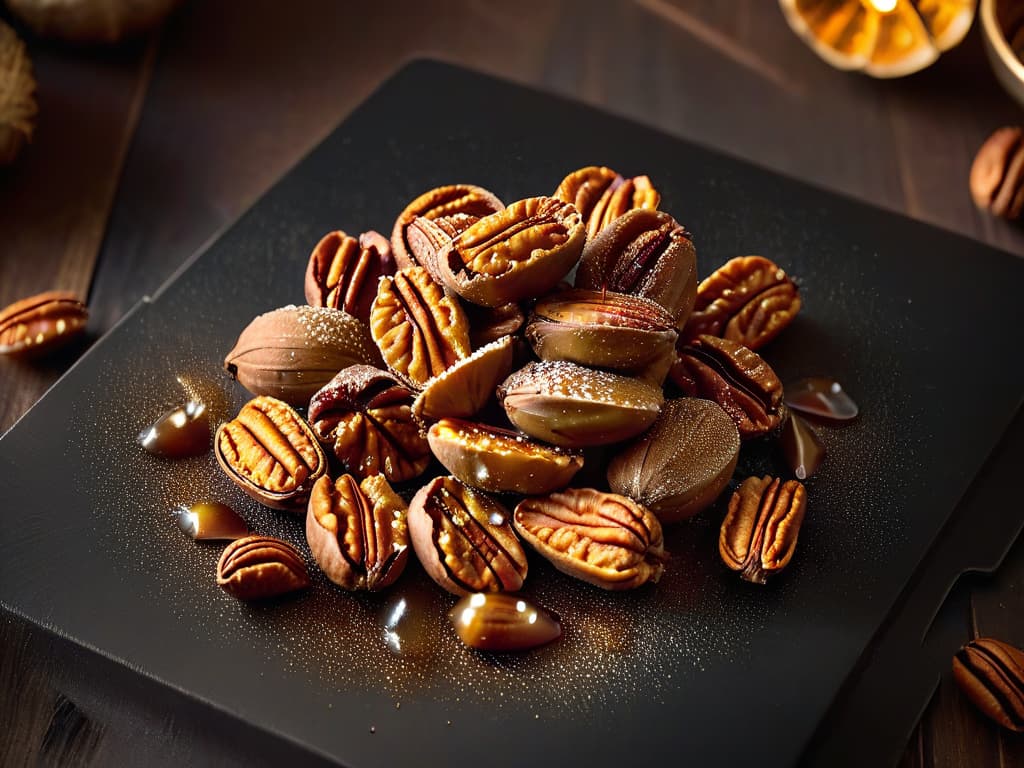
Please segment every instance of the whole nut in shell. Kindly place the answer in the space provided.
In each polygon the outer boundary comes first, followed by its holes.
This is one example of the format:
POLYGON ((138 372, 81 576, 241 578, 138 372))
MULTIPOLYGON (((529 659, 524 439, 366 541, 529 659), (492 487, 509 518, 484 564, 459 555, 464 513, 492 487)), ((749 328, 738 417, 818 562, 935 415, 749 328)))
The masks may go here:
POLYGON ((347 590, 364 589, 374 591, 390 586, 404 570, 408 555, 407 507, 381 475, 370 476, 359 483, 350 475, 345 474, 333 482, 328 476, 322 476, 312 488, 306 519, 306 537, 315 560, 330 580, 347 590))
POLYGON ((584 461, 582 454, 538 443, 518 433, 490 426, 457 419, 445 418, 433 425, 428 432, 428 441, 435 456, 454 476, 466 484, 489 492, 509 492, 525 494, 544 494, 567 486, 575 474, 582 468, 584 461))
POLYGON ((574 204, 583 218, 586 227, 588 239, 592 239, 619 217, 634 209, 657 209, 661 196, 653 187, 648 176, 640 176, 627 179, 608 167, 591 166, 578 169, 564 178, 553 196, 557 199, 574 204))
POLYGON ((783 481, 766 476, 747 478, 734 493, 730 500, 727 514, 721 526, 719 548, 722 560, 731 569, 738 572, 744 580, 761 584, 788 564, 793 556, 806 507, 806 492, 804 486, 796 480, 783 481))
POLYGON ((982 713, 1003 727, 1016 732, 1024 732, 1024 651, 994 638, 976 638, 965 645, 954 655, 952 665, 954 679, 961 690, 982 713))
POLYGON ((614 492, 631 497, 652 510, 662 522, 672 522, 693 516, 712 504, 731 479, 739 454, 740 438, 732 421, 718 405, 711 401, 692 398, 668 400, 651 429, 619 453, 609 464, 607 474, 609 485, 614 492))
POLYGON ((400 482, 417 476, 425 470, 430 460, 430 449, 412 415, 413 392, 389 373, 370 366, 358 365, 344 369, 311 398, 308 411, 309 421, 316 438, 330 449, 352 474, 362 478, 382 473, 390 482, 400 482))
POLYGON ((217 568, 217 582, 226 592, 241 600, 266 599, 308 587, 310 583, 304 560, 299 552, 287 542, 268 536, 256 535, 238 539, 229 544, 220 557, 217 568))
POLYGON ((716 337, 703 335, 679 351, 679 359, 670 372, 671 379, 686 396, 714 400, 734 421, 742 439, 761 437, 778 429, 786 411, 783 401, 783 386, 772 368, 756 353, 739 343, 716 337))
POLYGON ((253 394, 272 396, 295 406, 302 406, 340 370, 354 364, 381 366, 381 358, 366 326, 347 312, 327 307, 297 306, 290 305, 258 316, 244 329, 224 362, 225 369, 253 394))
POLYGON ((583 367, 568 361, 532 363, 509 376, 498 388, 498 397, 512 423, 528 435, 559 446, 577 448, 619 442, 643 432, 657 417, 663 398, 661 388, 638 379, 583 367))
POLYGON ((33 76, 32 65, 24 44, 9 25, 0 20, 0 166, 12 163, 25 145, 32 138, 37 110, 35 97, 36 83, 33 76))
POLYGON ((326 472, 326 458, 311 429, 288 404, 270 397, 260 396, 245 404, 235 419, 224 423, 218 428, 214 441, 216 459, 227 476, 254 499, 270 507, 294 511, 304 510, 313 484, 326 472))
POLYGON ((460 305, 454 298, 447 296, 441 286, 432 280, 424 267, 410 267, 399 271, 395 276, 381 278, 371 312, 370 330, 387 366, 419 388, 470 354, 468 323, 460 305))
POLYGON ((52 291, 39 294, 13 303, 0 311, 0 355, 15 357, 32 357, 45 354, 55 350, 83 334, 88 317, 87 308, 72 292, 52 291))
POLYGON ((514 510, 514 525, 526 542, 562 572, 607 590, 623 590, 658 581, 664 569, 665 556, 661 525, 653 513, 626 497, 585 488, 524 499, 514 510))
POLYGON ((481 410, 494 395, 496 386, 510 374, 513 362, 513 339, 509 335, 479 349, 468 357, 460 361, 428 382, 413 404, 413 413, 416 418, 427 422, 448 416, 459 418, 468 418, 481 410))
POLYGON ((465 595, 475 592, 518 591, 528 573, 526 556, 513 530, 509 514, 502 506, 482 492, 473 490, 453 477, 438 477, 419 490, 409 505, 409 528, 415 551, 426 572, 443 588, 457 595, 465 595))
POLYGON ((778 335, 795 317, 802 305, 797 287, 784 271, 771 261, 761 256, 745 256, 732 259, 699 284, 694 308, 681 335, 682 339, 687 342, 705 334, 723 337, 742 344, 753 350, 759 349, 778 335))
POLYGON ((454 184, 439 187, 429 190, 410 202, 397 218, 392 231, 391 242, 393 253, 399 268, 404 269, 419 264, 414 255, 415 249, 410 241, 409 230, 413 222, 420 217, 432 220, 442 219, 462 214, 480 218, 504 209, 504 205, 493 193, 481 187, 468 184, 454 184))
POLYGON ((1024 211, 1024 128, 1015 126, 1001 128, 991 135, 978 151, 970 172, 970 191, 975 205, 997 216, 1009 219, 1018 219, 1024 211))
POLYGON ((669 312, 677 328, 683 328, 695 302, 697 285, 696 254, 690 233, 666 213, 654 210, 641 209, 627 212, 606 227, 599 235, 588 242, 583 252, 575 283, 576 287, 613 291, 654 300, 669 312))
POLYGON ((365 323, 369 322, 371 305, 376 297, 379 277, 396 273, 389 242, 377 232, 371 231, 362 234, 356 239, 337 229, 322 238, 312 252, 306 271, 304 290, 307 302, 312 306, 324 306, 343 310, 365 323))
POLYGON ((561 636, 561 626, 558 619, 522 596, 503 593, 475 593, 460 599, 448 614, 460 639, 469 647, 489 651, 512 651, 525 650, 549 643, 561 636))
POLYGON ((438 254, 438 265, 446 286, 467 301, 489 307, 495 307, 541 295, 555 287, 577 262, 585 243, 585 231, 579 214, 572 205, 548 197, 535 197, 516 202, 501 211, 482 218, 463 232, 448 246, 438 254))

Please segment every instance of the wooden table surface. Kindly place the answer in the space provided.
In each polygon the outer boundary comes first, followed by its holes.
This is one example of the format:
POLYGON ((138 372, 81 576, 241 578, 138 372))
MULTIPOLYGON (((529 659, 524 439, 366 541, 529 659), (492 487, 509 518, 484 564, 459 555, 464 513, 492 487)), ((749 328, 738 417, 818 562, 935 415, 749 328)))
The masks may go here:
MULTIPOLYGON (((22 29, 34 60, 41 114, 35 140, 14 167, 0 170, 0 306, 43 290, 66 288, 87 297, 91 312, 88 340, 46 362, 30 366, 0 360, 0 432, 6 431, 83 351, 142 297, 160 285, 200 245, 237 216, 402 63, 418 55, 435 57, 564 94, 821 186, 1024 255, 1024 230, 980 214, 970 203, 966 181, 974 151, 995 127, 1024 122, 1022 110, 999 88, 984 56, 977 24, 963 44, 923 73, 899 81, 879 81, 833 70, 816 58, 789 30, 773 0, 525 0, 514 3, 456 0, 428 3, 404 0, 364 5, 317 0, 282 5, 270 0, 187 2, 156 35, 113 49, 74 48, 36 39, 22 29)), ((146 707, 145 695, 71 645, 0 612, 0 765, 43 764, 84 765, 153 764, 264 762, 275 754, 249 745, 225 746, 207 732, 212 726, 146 707)), ((1024 742, 979 717, 949 680, 945 678, 907 745, 901 766, 1024 766, 1024 742)), ((1018 542, 996 575, 971 581, 971 616, 964 615, 963 637, 991 633, 1024 647, 1024 543, 1018 542)), ((358 229, 341 211, 338 226, 358 229)))

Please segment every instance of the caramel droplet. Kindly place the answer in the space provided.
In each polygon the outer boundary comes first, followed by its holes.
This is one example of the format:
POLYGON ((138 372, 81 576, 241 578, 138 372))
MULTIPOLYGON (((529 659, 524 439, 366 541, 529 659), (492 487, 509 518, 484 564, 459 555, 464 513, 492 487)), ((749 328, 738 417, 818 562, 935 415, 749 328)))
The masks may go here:
POLYGON ((482 650, 495 651, 510 651, 530 649, 550 642, 560 637, 562 630, 557 618, 543 609, 516 595, 505 593, 476 593, 463 597, 448 614, 459 637, 468 646, 482 650))
POLYGON ((789 412, 783 424, 779 440, 782 452, 787 464, 797 479, 804 480, 811 476, 818 470, 826 455, 826 448, 809 424, 793 412, 789 412))
POLYGON ((843 422, 854 420, 858 415, 860 409, 835 379, 822 377, 813 377, 800 380, 785 387, 785 403, 791 408, 806 414, 834 421, 843 422))
POLYGON ((209 418, 204 403, 190 401, 163 414, 151 427, 140 434, 138 440, 141 446, 150 453, 165 458, 181 458, 203 454, 210 449, 211 443, 209 418))
POLYGON ((233 540, 245 537, 249 532, 247 524, 233 509, 219 502, 201 502, 188 506, 183 505, 171 511, 185 534, 196 540, 233 540))

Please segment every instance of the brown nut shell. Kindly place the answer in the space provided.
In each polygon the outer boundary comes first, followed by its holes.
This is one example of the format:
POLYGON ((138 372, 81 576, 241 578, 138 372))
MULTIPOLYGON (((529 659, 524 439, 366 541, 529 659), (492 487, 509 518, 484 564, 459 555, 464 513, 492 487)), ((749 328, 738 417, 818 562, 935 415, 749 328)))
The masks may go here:
POLYGON ((430 460, 429 447, 412 415, 413 392, 390 373, 368 366, 351 366, 340 372, 311 399, 308 412, 310 424, 317 439, 329 448, 350 473, 362 478, 382 473, 390 482, 401 482, 417 476, 425 470, 430 460))
POLYGON ((729 482, 737 462, 740 446, 739 435, 732 421, 718 405, 710 401, 692 398, 683 398, 666 401, 658 418, 650 430, 620 452, 609 464, 606 475, 612 491, 631 497, 652 510, 664 524, 693 516, 713 503, 729 482))
POLYGON ((727 514, 721 526, 719 548, 722 560, 731 569, 738 572, 743 579, 755 583, 764 584, 768 577, 782 570, 791 561, 806 508, 806 490, 799 481, 766 477, 748 477, 734 493, 730 500, 727 514))
POLYGON ((382 475, 371 476, 358 483, 356 479, 346 473, 333 482, 326 474, 318 480, 311 492, 306 519, 306 536, 314 559, 330 580, 345 589, 377 591, 391 585, 403 571, 408 557, 407 509, 405 503, 392 489, 382 475))
POLYGON ((1012 220, 1019 218, 1024 210, 1024 128, 1017 126, 999 128, 989 137, 979 150, 972 165, 969 182, 971 195, 975 205, 997 216, 1012 220))
POLYGON ((653 300, 666 309, 673 318, 675 327, 683 327, 694 305, 697 286, 696 254, 690 233, 666 213, 650 209, 630 210, 604 228, 598 236, 588 241, 582 255, 575 283, 576 287, 620 292, 653 300))
POLYGON ((954 679, 961 690, 983 714, 1003 727, 1015 732, 1024 732, 1024 652, 1008 643, 992 638, 976 638, 965 645, 954 655, 952 665, 954 679))
POLYGON ((425 268, 436 282, 443 283, 443 276, 439 268, 438 256, 460 234, 482 217, 463 213, 459 213, 433 219, 421 216, 414 219, 407 229, 406 239, 414 261, 425 268))
POLYGON ((414 255, 414 249, 409 237, 409 226, 419 217, 434 220, 446 218, 460 214, 482 217, 503 209, 504 205, 493 193, 481 187, 467 184, 454 184, 434 188, 417 197, 399 214, 394 225, 391 238, 393 252, 398 268, 403 269, 419 264, 414 255))
POLYGON ((49 291, 17 301, 0 311, 0 355, 15 357, 32 357, 53 351, 82 335, 88 318, 87 308, 73 292, 59 291, 49 291))
POLYGON ((494 395, 496 386, 509 375, 513 361, 513 339, 509 335, 478 350, 468 357, 458 362, 428 382, 413 404, 413 416, 427 423, 447 416, 458 418, 468 418, 480 411, 494 395))
POLYGON ((290 543, 268 536, 253 535, 235 540, 225 548, 219 560, 217 568, 217 583, 228 593, 240 600, 253 600, 270 598, 308 587, 310 583, 305 563, 300 553, 290 543))
POLYGON ((521 545, 512 528, 510 516, 505 508, 482 492, 473 490, 452 476, 436 478, 418 491, 409 506, 409 529, 415 551, 426 572, 444 589, 460 596, 476 592, 518 591, 527 575, 527 560, 521 545))
POLYGON ((288 404, 267 396, 260 396, 245 404, 236 418, 220 425, 214 439, 215 453, 218 463, 227 476, 244 491, 259 502, 274 508, 295 511, 304 510, 313 484, 326 470, 326 458, 311 429, 288 404))
POLYGON ((584 246, 585 232, 580 216, 573 206, 547 197, 536 197, 515 202, 502 211, 486 216, 463 232, 438 255, 438 265, 446 286, 467 301, 487 307, 496 307, 541 295, 555 287, 577 262, 584 246))
POLYGON ((241 333, 235 345, 224 360, 224 368, 253 394, 271 396, 295 406, 302 406, 340 370, 354 364, 381 366, 381 358, 366 325, 344 311, 327 307, 287 306, 256 317, 241 333))
POLYGON ((550 642, 561 636, 561 626, 557 618, 520 595, 501 593, 475 593, 461 598, 449 613, 449 617, 460 639, 469 647, 487 651, 518 651, 531 649, 550 642))
POLYGON ((661 526, 654 514, 627 497, 584 488, 524 499, 514 510, 515 527, 526 542, 562 572, 607 590, 623 590, 658 581, 664 569, 665 556, 661 526))
POLYGON ((490 492, 510 492, 530 495, 543 494, 566 487, 583 465, 584 459, 582 454, 538 443, 518 433, 486 425, 455 419, 445 418, 433 425, 428 432, 428 441, 435 456, 454 476, 466 484, 490 492))
POLYGON ((470 328, 470 339, 473 350, 478 349, 505 336, 512 336, 518 333, 526 321, 526 316, 521 306, 516 303, 505 304, 498 307, 484 307, 466 302, 464 308, 470 328))
POLYGON ((661 195, 655 190, 647 176, 625 178, 608 167, 591 166, 578 169, 564 178, 553 196, 557 199, 574 204, 582 216, 586 227, 588 240, 594 238, 606 227, 621 216, 634 209, 657 209, 661 195))
POLYGON ((513 424, 528 435, 559 446, 577 448, 614 443, 630 438, 644 431, 657 417, 663 398, 661 388, 641 380, 604 371, 592 370, 569 361, 532 363, 514 373, 498 387, 498 397, 513 424))
POLYGON ((322 238, 312 252, 306 271, 304 290, 307 302, 312 306, 323 306, 344 310, 364 323, 368 323, 372 304, 376 296, 379 277, 395 274, 395 265, 389 242, 376 231, 365 232, 357 239, 338 229, 329 233, 322 238))

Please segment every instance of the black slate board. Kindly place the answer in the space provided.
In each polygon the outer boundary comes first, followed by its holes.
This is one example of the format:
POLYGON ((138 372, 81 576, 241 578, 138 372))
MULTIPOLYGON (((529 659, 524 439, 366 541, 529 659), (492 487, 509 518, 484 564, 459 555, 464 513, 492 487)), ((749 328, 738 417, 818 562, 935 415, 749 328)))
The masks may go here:
MULTIPOLYGON (((1019 406, 1024 379, 1015 299, 1024 268, 1012 255, 843 199, 582 106, 440 64, 421 61, 401 71, 183 272, 100 342, 0 442, 0 470, 8 512, 0 517, 0 604, 167 685, 347 765, 448 764, 483 755, 492 766, 568 760, 611 766, 638 759, 709 764, 789 765, 795 761, 841 685, 1019 406), (482 656, 460 647, 442 618, 451 601, 414 569, 390 595, 349 598, 321 580, 305 597, 264 606, 242 606, 220 592, 211 579, 220 546, 193 545, 174 529, 166 511, 175 503, 210 497, 232 502, 258 531, 301 540, 301 522, 256 507, 222 477, 210 456, 170 464, 141 453, 133 438, 154 417, 195 388, 226 419, 248 398, 220 375, 219 362, 241 328, 257 313, 302 299, 302 272, 310 247, 329 228, 388 230, 406 201, 431 186, 460 180, 482 184, 507 201, 552 191, 566 172, 593 162, 652 176, 667 209, 695 233, 702 275, 737 253, 763 253, 799 278, 806 306, 799 319, 763 353, 785 380, 818 373, 838 377, 863 407, 852 427, 822 430, 831 459, 809 486, 810 506, 795 560, 786 574, 764 589, 741 583, 720 565, 715 551, 720 507, 666 533, 672 560, 660 585, 613 596, 570 581, 535 559, 526 591, 564 617, 567 635, 548 649, 516 657, 482 656), (402 626, 403 655, 389 652, 381 627, 404 596, 424 632, 402 626)), ((774 453, 765 445, 746 448, 737 476, 776 469, 774 453)))

